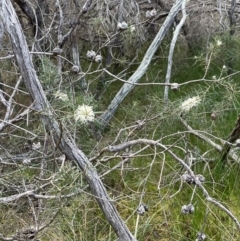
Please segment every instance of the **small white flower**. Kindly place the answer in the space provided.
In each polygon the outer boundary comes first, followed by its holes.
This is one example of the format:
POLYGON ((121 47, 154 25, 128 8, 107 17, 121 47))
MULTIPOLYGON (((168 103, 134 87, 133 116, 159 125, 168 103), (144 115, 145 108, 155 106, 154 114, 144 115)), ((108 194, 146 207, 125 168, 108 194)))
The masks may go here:
POLYGON ((31 159, 29 158, 27 158, 23 160, 23 164, 26 165, 30 164, 31 163, 31 159))
POLYGON ((120 21, 117 25, 117 28, 123 30, 127 29, 128 28, 128 24, 124 21, 122 22, 120 24, 120 21))
POLYGON ((58 157, 57 156, 56 160, 62 162, 64 162, 66 160, 66 156, 64 155, 62 155, 58 157))
POLYGON ((150 12, 152 17, 155 17, 157 14, 157 12, 155 8, 150 11, 152 12, 150 12))
POLYGON ((217 78, 217 76, 215 75, 211 77, 213 78, 211 79, 216 80, 217 78))
POLYGON ((217 40, 216 43, 217 47, 219 47, 223 44, 221 40, 217 40))
POLYGON ((79 105, 74 114, 75 121, 79 121, 83 123, 92 122, 94 119, 95 115, 91 106, 88 106, 84 104, 80 106, 79 105))
POLYGON ((150 11, 146 11, 146 15, 145 13, 146 18, 151 18, 151 14, 150 11))
POLYGON ((201 102, 201 98, 198 96, 194 96, 196 97, 189 98, 182 103, 180 107, 181 110, 187 112, 192 108, 195 106, 196 106, 201 102))
POLYGON ((227 69, 226 65, 223 65, 222 67, 223 71, 227 70, 227 69))
POLYGON ((88 53, 86 54, 87 58, 92 59, 94 59, 96 56, 96 52, 92 50, 86 52, 88 53))
POLYGON ((39 142, 37 143, 33 143, 32 146, 32 150, 36 150, 40 149, 41 145, 41 143, 39 142))
POLYGON ((152 9, 151 11, 146 11, 146 15, 145 13, 146 17, 147 18, 151 18, 155 17, 157 13, 156 9, 152 9))
POLYGON ((68 97, 67 94, 63 93, 58 90, 54 95, 56 99, 59 99, 65 102, 68 101, 68 97))
POLYGON ((98 63, 101 62, 103 58, 102 57, 101 55, 96 55, 94 60, 96 60, 94 61, 98 63))
POLYGON ((133 33, 136 29, 137 28, 133 25, 131 25, 130 28, 130 32, 133 33))

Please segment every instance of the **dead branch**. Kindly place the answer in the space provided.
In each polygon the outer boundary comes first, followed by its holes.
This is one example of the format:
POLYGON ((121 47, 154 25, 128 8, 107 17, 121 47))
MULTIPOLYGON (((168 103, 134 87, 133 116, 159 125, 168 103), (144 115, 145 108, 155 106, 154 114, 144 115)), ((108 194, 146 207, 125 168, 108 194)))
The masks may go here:
MULTIPOLYGON (((120 241, 134 241, 136 240, 127 227, 119 215, 108 194, 102 182, 95 169, 85 154, 78 148, 71 135, 66 130, 61 131, 58 123, 55 119, 49 103, 46 98, 46 97, 35 70, 28 50, 26 40, 24 36, 19 22, 16 16, 16 14, 10 0, 2 0, 0 3, 0 15, 7 33, 12 42, 13 52, 16 58, 19 68, 24 80, 25 85, 29 92, 34 102, 34 108, 36 112, 42 120, 47 132, 52 134, 55 143, 59 143, 58 147, 62 153, 66 155, 69 160, 73 160, 76 164, 84 173, 91 190, 93 194, 111 226, 112 226, 120 241)), ((84 13, 84 9, 80 12, 84 13)))
POLYGON ((166 84, 164 92, 164 101, 166 105, 168 101, 169 86, 168 86, 170 82, 172 69, 173 59, 172 61, 175 47, 180 31, 182 28, 185 22, 187 17, 186 12, 186 0, 183 0, 182 3, 182 18, 180 22, 177 26, 174 32, 172 40, 170 46, 169 54, 168 59, 168 64, 165 83, 166 84))
POLYGON ((136 139, 138 140, 134 140, 122 143, 118 145, 108 147, 109 151, 113 152, 117 152, 123 150, 127 147, 133 146, 138 144, 142 144, 149 145, 162 148, 164 152, 168 152, 176 161, 180 163, 191 177, 196 186, 200 188, 202 191, 205 197, 208 202, 212 203, 228 214, 230 218, 234 221, 238 229, 240 230, 240 223, 239 221, 232 212, 217 200, 211 197, 206 189, 198 178, 192 170, 190 166, 183 160, 179 157, 168 147, 163 144, 158 140, 157 141, 146 139, 136 139))
POLYGON ((231 133, 227 140, 227 143, 226 141, 222 150, 222 155, 221 162, 224 162, 226 159, 229 152, 231 148, 233 143, 239 138, 240 134, 240 114, 236 123, 235 127, 231 133))
POLYGON ((164 22, 158 33, 153 41, 149 47, 141 63, 137 69, 133 74, 128 80, 129 83, 125 83, 115 96, 105 112, 100 116, 99 120, 101 124, 101 130, 104 130, 112 118, 115 113, 117 109, 124 99, 128 94, 134 87, 134 83, 138 82, 147 70, 150 63, 154 54, 158 48, 173 22, 175 17, 179 11, 181 7, 182 0, 177 0, 170 11, 168 16, 164 22))

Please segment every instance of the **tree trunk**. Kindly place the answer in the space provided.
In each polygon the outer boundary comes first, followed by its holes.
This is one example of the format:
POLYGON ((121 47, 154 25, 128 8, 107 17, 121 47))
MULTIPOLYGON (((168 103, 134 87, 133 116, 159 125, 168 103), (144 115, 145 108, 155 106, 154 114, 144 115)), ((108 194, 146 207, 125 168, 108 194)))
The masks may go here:
POLYGON ((13 51, 26 86, 33 100, 35 113, 40 116, 48 133, 53 135, 55 143, 58 143, 58 147, 69 159, 74 161, 76 164, 84 173, 92 192, 110 224, 111 224, 117 235, 121 241, 134 241, 136 240, 127 228, 110 199, 102 182, 93 166, 83 152, 77 148, 77 146, 68 132, 60 129, 59 125, 55 119, 50 105, 47 100, 45 94, 37 76, 28 50, 25 38, 13 7, 10 0, 0 0, 0 16, 6 31, 11 39, 13 51))

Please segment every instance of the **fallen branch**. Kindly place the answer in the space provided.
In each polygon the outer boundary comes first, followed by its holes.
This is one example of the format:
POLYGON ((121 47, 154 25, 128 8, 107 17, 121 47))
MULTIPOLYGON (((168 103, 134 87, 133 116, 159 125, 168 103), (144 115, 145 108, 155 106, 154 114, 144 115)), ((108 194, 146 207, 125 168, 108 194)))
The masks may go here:
MULTIPOLYGON (((231 148, 231 142, 229 141, 225 142, 224 147, 221 147, 223 146, 217 144, 214 142, 209 138, 198 131, 193 129, 192 128, 184 119, 180 117, 180 120, 185 127, 187 128, 190 133, 203 140, 219 152, 222 153, 224 150, 226 153, 227 149, 224 149, 230 146, 231 148)), ((234 162, 239 162, 239 156, 235 153, 232 151, 230 151, 230 148, 229 148, 228 153, 232 160, 236 161, 234 162)), ((223 142, 223 140, 219 138, 220 141, 223 142)), ((234 132, 233 130, 232 134, 232 136, 234 132)), ((230 138, 229 140, 231 140, 230 138)))
POLYGON ((204 195, 207 201, 213 204, 218 207, 229 215, 229 216, 235 223, 238 229, 240 230, 240 223, 239 221, 231 211, 217 200, 211 197, 206 189, 203 185, 201 181, 199 180, 198 175, 195 175, 191 168, 184 160, 179 157, 168 147, 161 143, 160 142, 159 140, 155 141, 150 139, 139 139, 135 140, 129 141, 116 145, 107 147, 110 152, 118 152, 123 150, 129 147, 131 147, 138 144, 143 144, 151 146, 159 147, 163 149, 163 152, 167 152, 179 163, 180 163, 191 177, 193 181, 192 181, 196 186, 200 188, 204 195))
POLYGON ((235 127, 228 138, 227 142, 225 142, 222 152, 222 155, 221 162, 224 162, 226 159, 229 152, 231 148, 233 143, 239 138, 240 134, 240 114, 236 123, 235 127))
MULTIPOLYGON (((17 63, 24 80, 25 85, 29 92, 34 102, 34 109, 41 119, 48 133, 51 134, 55 142, 58 143, 58 147, 62 153, 66 155, 69 160, 73 160, 76 164, 83 172, 93 194, 111 226, 112 226, 120 241, 135 241, 135 239, 119 215, 104 186, 94 167, 84 153, 80 150, 78 148, 71 135, 66 130, 61 130, 59 124, 55 119, 52 110, 52 108, 46 98, 45 94, 38 78, 31 59, 25 38, 22 31, 21 26, 16 16, 16 14, 10 0, 2 0, 0 3, 0 13, 1 19, 12 43, 13 52, 16 58, 17 63)), ((81 13, 84 13, 87 9, 88 5, 85 4, 81 13)), ((91 1, 86 2, 90 3, 91 1)))

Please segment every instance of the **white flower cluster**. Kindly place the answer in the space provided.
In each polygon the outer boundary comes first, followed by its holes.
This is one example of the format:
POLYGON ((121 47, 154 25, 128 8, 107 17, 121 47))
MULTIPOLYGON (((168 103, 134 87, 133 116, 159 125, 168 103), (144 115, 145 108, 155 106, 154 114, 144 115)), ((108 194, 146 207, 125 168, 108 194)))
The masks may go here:
POLYGON ((84 124, 88 122, 92 122, 94 120, 95 116, 94 112, 92 107, 84 104, 79 106, 78 107, 75 112, 74 115, 75 121, 79 121, 84 124))
POLYGON ((59 99, 65 102, 69 100, 67 94, 63 93, 59 90, 54 94, 54 95, 56 99, 59 99))
POLYGON ((183 102, 180 106, 181 111, 183 111, 187 112, 195 106, 196 106, 201 102, 201 98, 198 96, 194 96, 196 97, 189 98, 183 102))
POLYGON ((119 30, 124 30, 128 28, 128 24, 124 21, 122 22, 118 22, 117 27, 119 30))
POLYGON ((217 40, 216 43, 217 47, 219 47, 223 44, 221 40, 217 40))
POLYGON ((87 58, 91 59, 92 60, 93 60, 98 63, 102 61, 102 59, 103 59, 101 55, 97 55, 95 51, 91 50, 86 52, 88 53, 86 54, 87 58))
POLYGON ((157 14, 157 13, 156 9, 152 9, 151 11, 146 11, 146 18, 152 18, 156 16, 157 14))
POLYGON ((32 146, 32 150, 37 150, 41 148, 41 143, 39 142, 37 143, 33 143, 32 146))
POLYGON ((133 33, 136 29, 137 28, 133 25, 131 25, 130 28, 130 32, 133 33))

